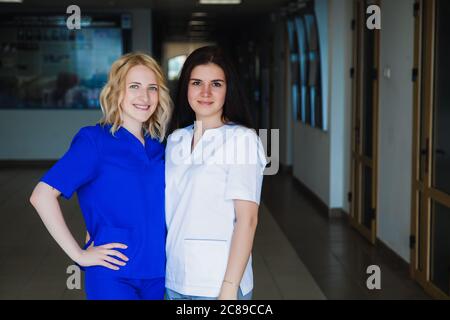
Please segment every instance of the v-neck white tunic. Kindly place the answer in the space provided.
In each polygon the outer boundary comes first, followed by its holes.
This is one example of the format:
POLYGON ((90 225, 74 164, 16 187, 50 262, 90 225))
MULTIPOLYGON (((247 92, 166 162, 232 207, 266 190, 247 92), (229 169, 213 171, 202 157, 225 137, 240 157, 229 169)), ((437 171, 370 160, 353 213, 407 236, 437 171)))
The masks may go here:
MULTIPOLYGON (((211 297, 218 297, 226 270, 235 220, 234 199, 247 200, 259 204, 264 170, 266 163, 265 153, 260 139, 254 131, 239 125, 228 124, 218 128, 206 130, 191 153, 191 144, 193 136, 193 125, 177 130, 168 137, 166 153, 166 221, 168 232, 166 243, 167 262, 166 267, 166 287, 179 293, 189 295, 211 297)), ((253 288, 252 262, 250 257, 240 285, 243 295, 249 293, 253 288)))

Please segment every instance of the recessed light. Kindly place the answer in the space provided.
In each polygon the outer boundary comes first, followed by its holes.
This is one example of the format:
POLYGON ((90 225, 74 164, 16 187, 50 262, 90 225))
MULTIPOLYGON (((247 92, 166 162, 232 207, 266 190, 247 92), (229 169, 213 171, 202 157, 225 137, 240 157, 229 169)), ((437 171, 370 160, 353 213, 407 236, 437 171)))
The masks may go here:
POLYGON ((191 20, 193 21, 189 21, 189 25, 191 26, 195 26, 206 25, 206 21, 205 21, 191 20))
POLYGON ((198 18, 205 17, 209 14, 205 12, 193 12, 192 15, 193 18, 198 18))
POLYGON ((240 4, 241 2, 241 0, 199 0, 199 4, 217 5, 223 5, 240 4))

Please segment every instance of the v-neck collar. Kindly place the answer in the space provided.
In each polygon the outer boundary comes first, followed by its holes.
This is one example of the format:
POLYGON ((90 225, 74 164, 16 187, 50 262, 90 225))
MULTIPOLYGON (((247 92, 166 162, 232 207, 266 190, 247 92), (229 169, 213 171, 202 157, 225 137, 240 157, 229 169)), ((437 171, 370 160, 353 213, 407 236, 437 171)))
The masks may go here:
POLYGON ((219 127, 206 129, 201 136, 196 145, 192 148, 195 130, 194 129, 194 124, 190 125, 189 130, 190 130, 190 134, 189 145, 190 156, 194 156, 201 143, 203 143, 205 135, 213 134, 219 132, 220 132, 226 128, 227 126, 231 124, 232 123, 226 123, 219 127))
POLYGON ((138 138, 132 133, 129 130, 122 126, 120 126, 119 130, 121 130, 123 132, 133 140, 138 143, 142 148, 146 149, 146 148, 148 144, 148 138, 149 138, 148 134, 144 134, 144 142, 143 144, 139 138, 138 138))

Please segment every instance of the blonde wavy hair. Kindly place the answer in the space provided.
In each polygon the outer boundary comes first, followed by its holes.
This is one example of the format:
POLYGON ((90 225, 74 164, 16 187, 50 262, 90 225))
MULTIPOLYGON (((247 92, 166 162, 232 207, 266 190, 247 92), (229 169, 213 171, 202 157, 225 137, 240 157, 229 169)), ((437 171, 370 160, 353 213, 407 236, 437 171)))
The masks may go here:
POLYGON ((144 65, 154 72, 157 80, 159 101, 155 110, 149 119, 143 124, 143 128, 151 137, 159 140, 160 142, 164 140, 167 130, 172 110, 172 104, 165 78, 157 62, 149 56, 140 52, 130 53, 124 55, 114 62, 109 73, 108 80, 100 94, 100 103, 103 114, 100 124, 108 124, 112 125, 110 132, 113 134, 119 129, 122 124, 122 109, 121 105, 123 101, 126 87, 125 83, 126 75, 132 67, 139 65, 144 65))

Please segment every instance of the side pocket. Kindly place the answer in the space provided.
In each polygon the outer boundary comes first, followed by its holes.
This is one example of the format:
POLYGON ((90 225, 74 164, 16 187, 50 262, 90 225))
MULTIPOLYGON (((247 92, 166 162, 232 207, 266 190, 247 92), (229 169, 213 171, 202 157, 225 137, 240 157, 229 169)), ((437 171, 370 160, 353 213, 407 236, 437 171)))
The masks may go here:
POLYGON ((220 287, 226 270, 229 251, 228 242, 225 240, 199 239, 184 239, 185 267, 186 277, 188 285, 207 287, 220 287))

